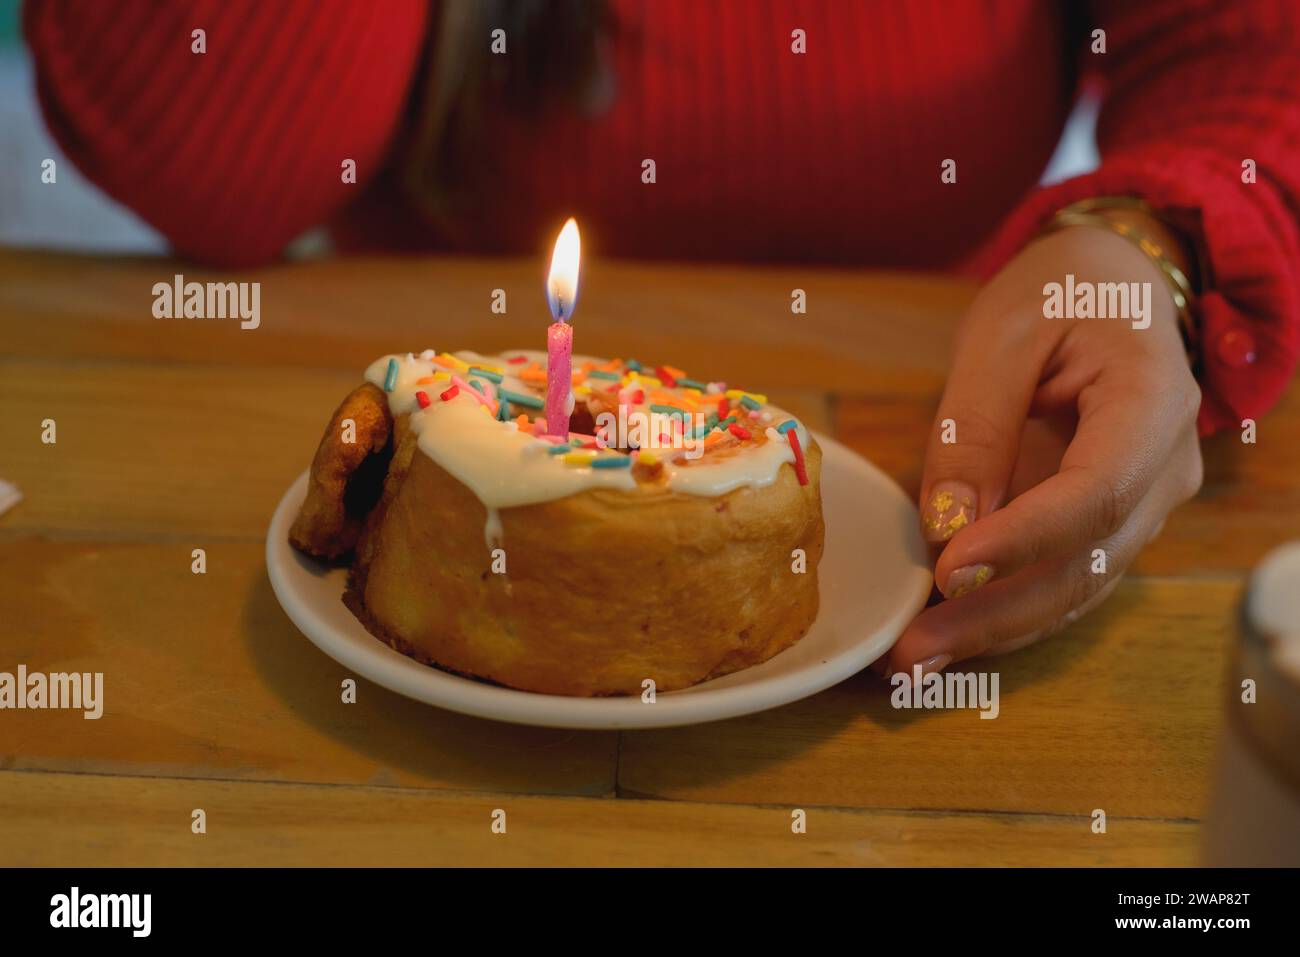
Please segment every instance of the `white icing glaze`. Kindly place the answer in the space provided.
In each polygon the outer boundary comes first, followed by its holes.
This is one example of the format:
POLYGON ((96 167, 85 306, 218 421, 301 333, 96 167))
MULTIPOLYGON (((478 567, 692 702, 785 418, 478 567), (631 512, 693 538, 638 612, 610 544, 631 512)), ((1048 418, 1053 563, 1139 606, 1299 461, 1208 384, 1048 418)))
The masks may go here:
MULTIPOLYGON (((384 390, 390 359, 397 359, 397 381, 387 397, 392 414, 411 413, 410 424, 417 435, 419 449, 473 491, 490 512, 485 533, 490 548, 500 539, 499 509, 551 501, 592 488, 636 489, 637 483, 629 468, 599 469, 564 462, 564 456, 547 454, 553 444, 521 431, 515 421, 499 422, 484 411, 481 401, 463 392, 446 402, 438 397, 453 384, 449 377, 422 386, 416 381, 443 371, 468 381, 470 373, 448 371, 434 361, 436 353, 428 349, 418 355, 382 356, 366 369, 366 380, 384 390), (426 409, 420 409, 415 393, 423 389, 432 402, 426 409)), ((693 462, 673 462, 669 450, 658 450, 668 490, 713 498, 744 486, 763 487, 775 481, 781 465, 795 460, 788 441, 772 427, 766 428, 767 442, 744 447, 728 455, 712 457, 707 453, 693 462)), ((488 396, 495 399, 501 390, 544 398, 544 391, 522 381, 513 371, 535 362, 545 368, 546 353, 519 349, 500 356, 485 356, 465 350, 452 354, 466 364, 500 369, 504 377, 499 387, 480 377, 488 396), (512 365, 508 358, 524 356, 529 362, 512 365)), ((743 419, 744 427, 754 430, 782 423, 791 416, 771 404, 764 406, 757 420, 743 419)), ((531 418, 544 418, 540 409, 512 406, 513 412, 527 411, 531 418)), ((802 447, 808 448, 809 435, 801 423, 796 427, 802 447)), ((605 361, 575 354, 574 366, 605 361)), ((649 402, 628 406, 649 416, 649 402)))

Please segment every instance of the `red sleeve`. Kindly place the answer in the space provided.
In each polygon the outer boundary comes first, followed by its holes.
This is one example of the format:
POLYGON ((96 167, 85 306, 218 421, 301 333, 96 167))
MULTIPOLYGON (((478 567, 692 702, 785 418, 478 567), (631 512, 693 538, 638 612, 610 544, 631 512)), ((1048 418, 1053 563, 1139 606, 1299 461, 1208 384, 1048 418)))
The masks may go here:
POLYGON ((68 0, 29 0, 24 7, 24 31, 34 56, 38 94, 49 126, 60 146, 90 180, 162 232, 180 253, 211 263, 232 266, 254 265, 275 258, 290 239, 326 219, 355 197, 379 167, 398 122, 423 42, 427 11, 425 0, 390 0, 381 4, 328 0, 169 0, 124 0, 96 4, 68 0), (342 183, 343 160, 356 160, 357 185, 342 183), (192 53, 192 32, 206 31, 206 53, 192 53))
POLYGON ((1101 69, 1107 86, 1097 135, 1103 163, 1095 172, 1032 193, 1001 228, 979 266, 992 270, 1008 260, 1059 207, 1092 196, 1137 195, 1175 223, 1188 220, 1208 262, 1208 291, 1200 297, 1203 400, 1198 424, 1203 435, 1260 415, 1273 405, 1288 383, 1300 352, 1300 89, 1300 5, 1290 0, 1237 0, 1231 4, 1182 0, 1108 0, 1096 3, 1086 30, 1105 29, 1107 53, 1082 55, 1101 69), (1257 182, 1243 183, 1243 160, 1255 160, 1257 182))

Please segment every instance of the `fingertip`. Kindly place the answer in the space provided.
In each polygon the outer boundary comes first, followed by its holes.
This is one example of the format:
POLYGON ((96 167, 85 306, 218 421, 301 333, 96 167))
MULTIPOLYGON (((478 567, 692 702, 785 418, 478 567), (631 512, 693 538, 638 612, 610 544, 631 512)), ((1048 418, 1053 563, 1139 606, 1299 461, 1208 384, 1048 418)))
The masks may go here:
POLYGON ((935 627, 941 617, 935 614, 943 605, 939 605, 924 611, 908 626, 888 656, 888 676, 901 672, 910 674, 914 665, 931 662, 931 670, 940 670, 954 659, 955 651, 940 628, 935 627), (946 658, 945 664, 934 669, 933 662, 942 657, 946 658))
POLYGON ((941 590, 948 601, 961 598, 982 587, 996 576, 996 568, 987 562, 976 562, 960 566, 948 574, 941 590))
POLYGON ((978 492, 966 482, 953 480, 944 480, 935 483, 926 491, 921 510, 922 532, 927 542, 933 545, 941 545, 949 541, 959 532, 974 522, 978 513, 978 492))
POLYGON ((942 548, 935 559, 934 568, 935 585, 946 598, 951 598, 951 577, 961 569, 983 564, 996 567, 998 554, 996 546, 997 523, 990 521, 994 516, 986 516, 964 529, 942 548))

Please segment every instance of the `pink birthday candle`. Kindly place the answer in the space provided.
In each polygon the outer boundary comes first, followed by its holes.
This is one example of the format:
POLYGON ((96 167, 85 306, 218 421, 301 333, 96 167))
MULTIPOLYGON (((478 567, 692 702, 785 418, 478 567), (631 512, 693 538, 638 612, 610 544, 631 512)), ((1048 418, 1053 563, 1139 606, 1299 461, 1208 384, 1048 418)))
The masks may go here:
POLYGON ((548 434, 566 435, 574 401, 571 385, 572 375, 572 328, 570 324, 577 298, 580 251, 580 238, 576 220, 569 218, 556 241, 547 286, 548 303, 554 322, 549 326, 547 340, 547 385, 545 409, 548 434))

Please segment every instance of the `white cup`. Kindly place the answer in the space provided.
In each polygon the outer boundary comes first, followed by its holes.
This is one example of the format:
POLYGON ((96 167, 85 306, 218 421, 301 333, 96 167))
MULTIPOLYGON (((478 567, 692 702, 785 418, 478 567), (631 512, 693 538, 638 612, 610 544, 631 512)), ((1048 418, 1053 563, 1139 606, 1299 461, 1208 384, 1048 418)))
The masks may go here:
POLYGON ((1239 637, 1230 662, 1225 719, 1219 745, 1217 765, 1205 835, 1205 863, 1211 866, 1300 866, 1300 541, 1273 550, 1253 572, 1240 608, 1239 637))

